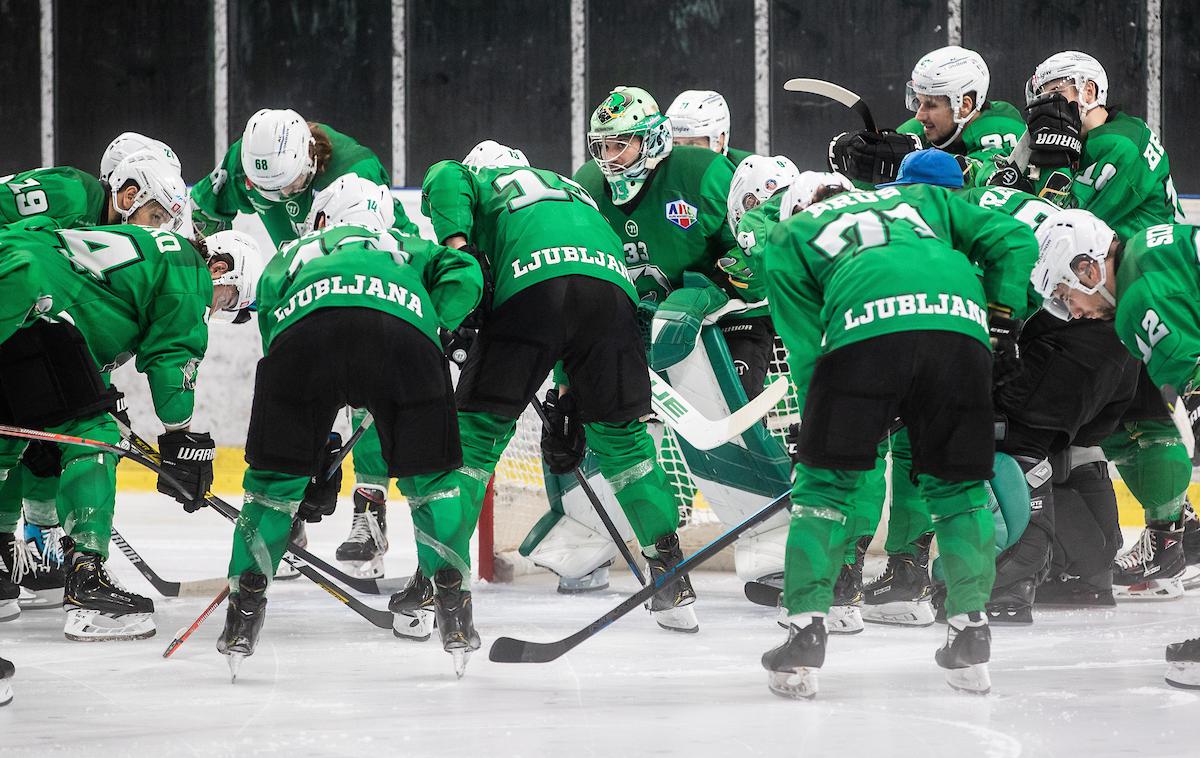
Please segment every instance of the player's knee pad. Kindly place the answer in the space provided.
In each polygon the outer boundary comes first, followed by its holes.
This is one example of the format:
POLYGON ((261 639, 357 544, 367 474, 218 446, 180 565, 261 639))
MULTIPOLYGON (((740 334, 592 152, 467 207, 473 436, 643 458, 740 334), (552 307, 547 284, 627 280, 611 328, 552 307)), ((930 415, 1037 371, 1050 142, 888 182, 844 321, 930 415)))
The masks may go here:
POLYGON ((1048 460, 1015 454, 1014 460, 1019 464, 1030 490, 1030 513, 1029 522, 1019 539, 997 557, 995 587, 1000 588, 1028 579, 1041 580, 1048 568, 1051 542, 1054 526, 1054 510, 1052 468, 1048 460))
POLYGON ((1088 577, 1107 572, 1121 544, 1115 493, 1108 472, 1107 462, 1099 448, 1071 447, 1056 462, 1055 508, 1052 570, 1055 574, 1088 577))
POLYGON ((1030 490, 1026 476, 1019 463, 1011 456, 1002 452, 996 452, 995 457, 993 478, 987 483, 991 496, 991 505, 996 523, 996 545, 1000 552, 1016 543, 1024 532, 1030 520, 1030 490))
POLYGON ((70 420, 95 415, 115 408, 117 393, 106 387, 84 338, 77 328, 67 323, 55 323, 39 320, 28 327, 17 331, 0 346, 0 422, 41 429, 58 425, 70 420))

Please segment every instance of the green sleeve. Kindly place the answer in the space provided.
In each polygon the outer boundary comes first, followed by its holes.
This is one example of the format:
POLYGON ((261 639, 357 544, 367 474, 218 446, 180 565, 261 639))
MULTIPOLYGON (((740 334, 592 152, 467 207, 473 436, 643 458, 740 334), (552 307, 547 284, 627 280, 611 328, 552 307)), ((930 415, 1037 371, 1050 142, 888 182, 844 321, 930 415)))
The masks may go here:
POLYGON ((1038 245, 1032 229, 1005 214, 986 210, 947 193, 948 211, 951 218, 951 241, 954 248, 966 254, 971 261, 983 269, 983 286, 989 303, 1006 307, 1015 313, 1022 313, 1026 309, 1030 275, 1038 257, 1038 245))
POLYGON ((414 263, 422 269, 422 281, 433 302, 438 315, 438 326, 448 330, 456 329, 469 314, 480 304, 483 288, 482 273, 479 264, 472 255, 449 247, 413 237, 399 239, 404 250, 412 255, 414 263))
POLYGON ((459 162, 446 160, 435 164, 427 171, 422 188, 422 212, 430 219, 435 231, 435 241, 442 242, 452 236, 460 234, 471 240, 474 221, 474 210, 477 197, 477 192, 473 176, 468 169, 459 162))
POLYGON ((1159 272, 1147 272, 1136 280, 1120 297, 1115 326, 1118 335, 1130 353, 1144 362, 1155 387, 1170 385, 1178 391, 1183 390, 1200 361, 1200 309, 1195 292, 1188 292, 1177 277, 1168 277, 1159 272))
POLYGON ((193 208, 193 221, 203 234, 208 235, 228 228, 239 212, 253 214, 255 210, 245 189, 245 180, 240 161, 240 139, 231 146, 224 159, 212 172, 194 185, 190 194, 193 208))
POLYGON ((714 264, 718 257, 735 248, 738 244, 727 222, 727 198, 734 171, 732 162, 723 156, 718 156, 706 169, 701 182, 701 202, 700 217, 706 220, 708 227, 704 231, 709 243, 709 250, 714 253, 712 260, 714 264))
POLYGON ((805 264, 801 255, 795 248, 797 240, 787 232, 787 224, 778 224, 770 234, 767 249, 764 254, 773 323, 788 352, 788 364, 792 383, 796 390, 798 408, 803 412, 810 380, 817 359, 821 352, 823 332, 821 313, 823 299, 820 287, 805 264))
POLYGON ((896 131, 902 133, 915 135, 920 139, 922 146, 927 146, 924 137, 924 128, 920 121, 914 117, 907 120, 897 127, 896 131))
POLYGON ((285 246, 266 266, 256 289, 256 299, 257 319, 264 355, 268 354, 268 346, 271 339, 271 313, 283 299, 288 282, 286 273, 290 258, 287 254, 289 247, 285 246))
POLYGON ((1098 160, 1082 169, 1082 173, 1076 176, 1072 189, 1079 208, 1090 211, 1114 229, 1121 225, 1121 219, 1141 206, 1149 191, 1145 180, 1154 179, 1133 142, 1120 134, 1104 134, 1093 138, 1086 143, 1084 161, 1090 156, 1099 156, 1098 160))
POLYGON ((766 300, 768 296, 764 256, 771 227, 776 223, 771 221, 762 213, 749 212, 739 222, 736 239, 738 244, 721 262, 721 268, 727 276, 734 293, 747 303, 754 303, 766 300))
MULTIPOLYGON (((197 370, 207 348, 208 332, 205 316, 212 299, 212 283, 204 266, 186 264, 173 267, 166 286, 150 301, 146 317, 147 327, 141 337, 137 350, 136 369, 147 376, 156 413, 164 425, 175 427, 189 424, 194 410, 194 394, 197 370)), ((189 247, 176 254, 196 256, 195 251, 189 247)))

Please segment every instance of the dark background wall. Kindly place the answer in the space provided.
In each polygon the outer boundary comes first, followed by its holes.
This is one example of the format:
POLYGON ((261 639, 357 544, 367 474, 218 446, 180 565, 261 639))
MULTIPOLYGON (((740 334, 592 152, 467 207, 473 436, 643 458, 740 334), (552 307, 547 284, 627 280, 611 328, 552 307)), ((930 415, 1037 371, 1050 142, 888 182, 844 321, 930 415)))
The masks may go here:
MULTIPOLYGON (((866 97, 881 125, 895 125, 908 116, 902 97, 910 68, 923 53, 947 43, 947 0, 769 0, 770 60, 755 60, 755 0, 584 0, 576 5, 586 41, 581 95, 587 112, 617 83, 645 86, 665 109, 681 89, 716 89, 725 95, 733 112, 732 145, 755 148, 755 76, 760 69, 770 73, 770 151, 790 155, 803 168, 820 166, 830 136, 858 126, 854 115, 832 102, 782 91, 782 81, 795 76, 828 78, 866 97)), ((522 146, 534 163, 569 173, 585 137, 573 106, 571 0, 522 0, 504 4, 468 0, 404 0, 404 123, 405 184, 417 184, 430 162, 463 155, 478 139, 490 137, 522 146)), ((94 171, 103 146, 120 131, 132 129, 161 138, 177 149, 190 182, 214 165, 214 0, 126 0, 54 0, 54 160, 94 171)), ((387 0, 226 0, 228 115, 224 130, 230 142, 238 138, 248 116, 261 107, 293 107, 308 119, 327 122, 374 149, 390 169, 393 155, 393 4, 387 0)), ((1021 104, 1025 79, 1047 54, 1071 47, 1098 56, 1110 76, 1110 102, 1146 117, 1148 24, 1142 0, 1010 0, 961 0, 961 43, 982 53, 992 72, 991 97, 1021 104)), ((1180 192, 1200 193, 1200 145, 1188 134, 1200 111, 1200 24, 1194 0, 1162 0, 1161 130, 1180 192)), ((0 28, 7 30, 0 60, 7 87, 0 101, 0 121, 6 128, 0 174, 41 165, 40 4, 34 0, 0 0, 0 28)))

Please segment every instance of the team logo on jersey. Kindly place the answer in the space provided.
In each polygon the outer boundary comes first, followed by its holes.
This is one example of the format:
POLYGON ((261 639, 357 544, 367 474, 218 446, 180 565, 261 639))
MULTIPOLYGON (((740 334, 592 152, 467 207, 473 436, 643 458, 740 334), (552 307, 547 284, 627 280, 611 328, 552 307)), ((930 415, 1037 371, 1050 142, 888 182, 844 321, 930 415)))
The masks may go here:
POLYGON ((637 223, 632 220, 627 220, 625 223, 624 228, 627 235, 631 237, 637 237, 639 233, 639 229, 637 223))
POLYGON ((696 223, 698 215, 698 209, 694 206, 681 199, 666 203, 665 212, 666 218, 681 228, 686 230, 696 223))
POLYGON ((293 217, 299 215, 300 211, 299 205, 294 201, 288 201, 285 205, 286 212, 293 217))

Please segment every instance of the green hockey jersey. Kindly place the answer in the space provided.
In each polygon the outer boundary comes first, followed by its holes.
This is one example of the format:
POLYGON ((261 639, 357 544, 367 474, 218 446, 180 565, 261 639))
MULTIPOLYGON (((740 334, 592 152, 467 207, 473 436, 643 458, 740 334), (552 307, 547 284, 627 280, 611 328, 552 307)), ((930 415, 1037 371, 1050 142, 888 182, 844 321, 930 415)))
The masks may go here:
MULTIPOLYGON (((306 190, 282 201, 269 200, 257 192, 249 182, 241 164, 241 140, 236 141, 229 149, 224 159, 211 173, 191 189, 195 225, 207 235, 228 227, 239 212, 258 215, 276 246, 297 238, 304 230, 304 222, 311 208, 313 195, 347 174, 356 175, 386 187, 391 185, 390 178, 378 157, 369 149, 347 136, 323 124, 317 124, 330 138, 332 154, 329 164, 315 176, 306 190)), ((417 227, 408 218, 399 200, 394 200, 395 228, 403 233, 417 235, 417 227)))
POLYGON ((1148 227, 1157 224, 1183 222, 1183 214, 1170 173, 1169 159, 1159 138, 1142 120, 1113 109, 1105 123, 1088 131, 1085 137, 1079 171, 1075 178, 1072 191, 1079 208, 1090 211, 1114 229, 1120 239, 1126 240, 1148 227))
POLYGON ((708 149, 691 146, 678 146, 650 173, 637 196, 622 205, 614 205, 609 184, 594 161, 589 161, 577 171, 574 178, 595 200, 600 211, 622 243, 627 268, 640 298, 661 303, 670 291, 681 286, 683 271, 695 271, 707 276, 715 276, 717 259, 737 245, 726 221, 728 189, 733 177, 733 165, 727 158, 708 149))
POLYGON ((1136 234, 1128 241, 1120 259, 1116 285, 1117 309, 1115 319, 1116 333, 1130 352, 1144 362, 1155 387, 1169 385, 1181 393, 1196 373, 1200 350, 1200 226, 1162 224, 1150 227, 1136 234))
POLYGON ((423 183, 422 211, 430 218, 439 242, 460 234, 486 255, 496 284, 492 303, 496 307, 523 289, 556 276, 584 275, 612 282, 637 299, 625 265, 621 243, 599 211, 592 196, 573 181, 547 170, 525 167, 469 168, 456 161, 442 161, 429 168, 423 183))
POLYGON ((383 235, 357 226, 340 226, 329 229, 314 231, 284 246, 266 267, 257 288, 258 321, 265 355, 275 337, 305 316, 327 307, 354 307, 375 309, 393 315, 415 326, 440 347, 437 328, 454 329, 478 305, 482 291, 482 278, 478 264, 471 255, 391 230, 383 235))
POLYGON ((37 291, 6 293, 5 319, 0 323, 0 341, 39 313, 46 318, 71 321, 83 335, 100 371, 106 374, 136 355, 136 369, 147 377, 155 410, 163 424, 173 428, 187 424, 193 415, 196 374, 208 344, 207 311, 213 296, 213 284, 203 259, 189 241, 171 232, 130 225, 55 230, 50 219, 34 219, 0 233, 0 283, 25 266, 36 272, 37 291), (11 319, 14 304, 22 313, 11 319))
POLYGON ((736 237, 737 247, 728 257, 721 259, 721 267, 734 291, 747 303, 765 302, 768 298, 767 279, 762 266, 763 258, 771 230, 779 223, 780 211, 785 191, 779 191, 763 203, 745 212, 738 224, 736 237))
MULTIPOLYGON (((943 150, 954 154, 975 156, 989 150, 1001 150, 1006 153, 1011 152, 1027 129, 1021 113, 1015 106, 1003 101, 987 101, 978 115, 964 127, 958 138, 943 150)), ((899 132, 917 135, 923 147, 932 147, 925 138, 922 124, 915 118, 911 118, 896 128, 899 132)))
POLYGON ((104 222, 108 199, 108 191, 98 179, 76 168, 63 166, 35 169, 0 178, 0 228, 34 216, 49 217, 60 228, 97 225, 104 222))
POLYGON ((764 256, 774 324, 787 349, 793 381, 803 397, 817 356, 846 345, 888 333, 917 330, 938 330, 962 333, 988 345, 987 309, 990 303, 1019 312, 1025 307, 1029 276, 1037 257, 1037 244, 1031 229, 1016 220, 975 206, 941 188, 921 184, 842 193, 812 206, 773 227, 764 256), (983 269, 982 283, 976 265, 983 269))
POLYGON ((755 154, 753 151, 745 150, 729 147, 726 154, 728 158, 733 165, 735 169, 747 158, 755 154))

